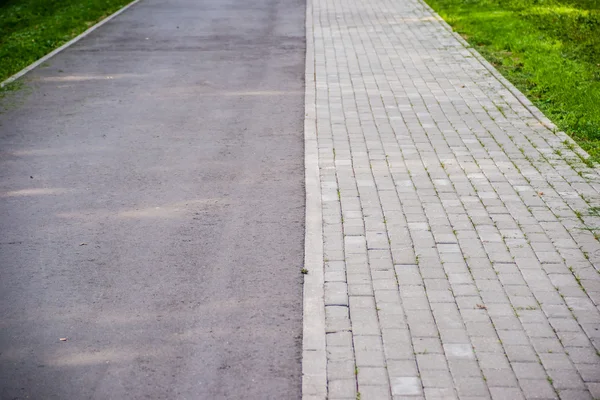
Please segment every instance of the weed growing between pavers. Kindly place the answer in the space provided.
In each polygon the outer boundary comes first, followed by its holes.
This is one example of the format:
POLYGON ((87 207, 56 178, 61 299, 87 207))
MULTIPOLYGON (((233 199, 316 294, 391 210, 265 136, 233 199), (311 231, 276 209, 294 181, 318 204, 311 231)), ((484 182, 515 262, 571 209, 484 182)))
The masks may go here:
POLYGON ((587 163, 600 161, 600 3, 596 0, 426 0, 443 18, 508 79, 533 101, 558 127, 568 133, 593 157, 587 163))

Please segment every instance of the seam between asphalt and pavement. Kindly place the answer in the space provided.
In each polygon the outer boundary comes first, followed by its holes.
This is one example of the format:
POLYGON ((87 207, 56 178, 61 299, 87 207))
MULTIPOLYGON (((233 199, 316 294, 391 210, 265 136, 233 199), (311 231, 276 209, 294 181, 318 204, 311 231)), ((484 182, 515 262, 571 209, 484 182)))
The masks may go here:
POLYGON ((600 226, 600 176, 582 160, 589 156, 553 124, 421 0, 371 1, 308 0, 306 24, 307 41, 305 133, 307 198, 303 368, 303 399, 343 399, 456 398, 600 398, 600 274, 600 245, 594 234, 600 226))
POLYGON ((0 87, 2 87, 13 82, 26 74, 53 57, 57 54, 71 46, 90 34, 94 31, 124 12, 131 7, 139 2, 141 0, 135 0, 93 25, 83 32, 75 37, 49 53, 37 60, 0 83, 0 87))

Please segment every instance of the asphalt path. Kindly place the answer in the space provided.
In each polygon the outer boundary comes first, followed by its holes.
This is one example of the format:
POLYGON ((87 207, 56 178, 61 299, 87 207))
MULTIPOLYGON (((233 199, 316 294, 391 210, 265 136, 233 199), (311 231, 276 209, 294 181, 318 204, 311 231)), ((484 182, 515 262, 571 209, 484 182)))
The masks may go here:
POLYGON ((24 88, 2 99, 0 119, 0 395, 1 399, 295 399, 300 398, 304 197, 303 178, 304 26, 305 4, 302 0, 144 0, 26 76, 24 88))

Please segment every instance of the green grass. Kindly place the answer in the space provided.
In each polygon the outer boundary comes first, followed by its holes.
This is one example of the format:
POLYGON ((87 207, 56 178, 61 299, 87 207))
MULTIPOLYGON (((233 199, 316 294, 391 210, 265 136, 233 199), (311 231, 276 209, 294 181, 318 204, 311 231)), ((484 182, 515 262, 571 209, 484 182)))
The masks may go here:
POLYGON ((592 157, 593 161, 600 162, 600 0, 425 0, 437 12, 483 56, 532 101, 553 122, 577 141, 592 157))
POLYGON ((95 23, 111 14, 133 0, 0 0, 0 81, 2 81, 71 39, 95 23))

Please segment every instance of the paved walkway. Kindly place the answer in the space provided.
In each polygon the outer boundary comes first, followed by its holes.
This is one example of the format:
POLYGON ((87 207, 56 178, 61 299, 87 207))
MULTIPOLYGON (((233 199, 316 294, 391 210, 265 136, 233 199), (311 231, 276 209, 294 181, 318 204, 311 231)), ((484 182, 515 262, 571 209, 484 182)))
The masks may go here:
POLYGON ((600 274, 600 244, 593 235, 600 226, 600 176, 581 161, 580 152, 562 133, 553 133, 551 124, 458 37, 422 2, 415 0, 312 0, 308 7, 306 127, 307 161, 307 268, 305 295, 304 399, 393 399, 408 398, 579 399, 600 398, 600 274), (321 232, 324 245, 321 264, 320 244, 321 232))
POLYGON ((289 400, 301 397, 302 274, 304 228, 303 125, 305 2, 294 0, 143 0, 22 77, 23 90, 2 94, 0 101, 0 399, 87 400, 231 400, 236 399, 289 400))

